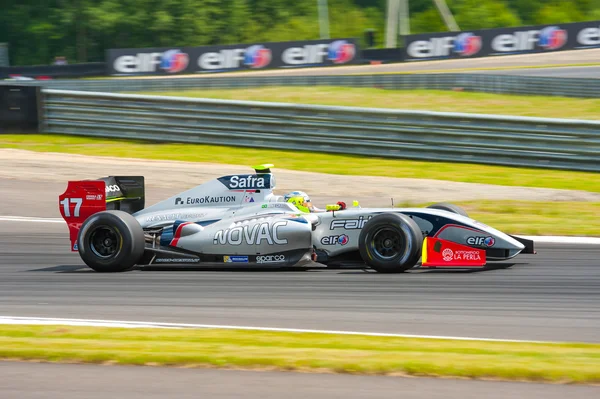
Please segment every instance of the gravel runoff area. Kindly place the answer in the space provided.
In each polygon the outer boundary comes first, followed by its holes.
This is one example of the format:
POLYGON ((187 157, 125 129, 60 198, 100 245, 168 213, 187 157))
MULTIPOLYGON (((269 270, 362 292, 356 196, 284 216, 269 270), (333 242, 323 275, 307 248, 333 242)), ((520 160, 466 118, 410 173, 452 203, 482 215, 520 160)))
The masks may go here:
MULTIPOLYGON (((519 187, 511 187, 483 184, 421 179, 341 175, 294 171, 274 168, 276 179, 276 193, 282 193, 293 190, 303 190, 322 200, 339 198, 366 201, 365 206, 388 206, 392 197, 397 204, 405 201, 416 202, 441 201, 492 200, 569 201, 600 201, 600 194, 582 191, 519 187)), ((0 179, 12 179, 28 181, 63 182, 70 180, 92 179, 110 175, 142 175, 146 177, 146 187, 151 188, 167 188, 174 194, 220 176, 229 174, 252 173, 251 165, 246 166, 202 163, 88 156, 56 153, 46 153, 12 149, 0 149, 0 179)))

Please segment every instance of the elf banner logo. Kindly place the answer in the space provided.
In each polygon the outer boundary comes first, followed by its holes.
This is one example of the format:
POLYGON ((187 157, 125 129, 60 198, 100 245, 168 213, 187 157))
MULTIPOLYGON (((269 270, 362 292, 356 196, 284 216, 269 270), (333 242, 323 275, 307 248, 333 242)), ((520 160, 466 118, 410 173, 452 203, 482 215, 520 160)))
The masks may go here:
POLYGON ((480 50, 482 46, 482 41, 481 37, 470 32, 466 32, 456 36, 433 37, 427 40, 417 40, 410 43, 407 48, 407 53, 409 57, 416 58, 435 58, 448 57, 454 54, 461 56, 472 56, 477 54, 480 50))
POLYGON ((523 31, 516 31, 512 33, 496 35, 491 42, 491 46, 494 51, 502 53, 515 52, 521 52, 530 51, 539 48, 546 50, 557 50, 563 47, 567 42, 567 31, 556 26, 549 26, 540 30, 534 29, 523 31))

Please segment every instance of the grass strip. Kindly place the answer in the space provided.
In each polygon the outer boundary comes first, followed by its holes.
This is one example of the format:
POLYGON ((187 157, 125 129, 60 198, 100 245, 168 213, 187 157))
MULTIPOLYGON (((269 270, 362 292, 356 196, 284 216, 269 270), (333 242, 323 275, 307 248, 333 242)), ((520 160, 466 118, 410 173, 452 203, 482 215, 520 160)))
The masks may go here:
POLYGON ((177 330, 52 326, 0 325, 0 358, 57 362, 103 363, 118 364, 287 370, 292 371, 327 372, 359 374, 402 375, 536 381, 563 383, 600 383, 600 345, 577 343, 515 343, 336 335, 332 334, 272 332, 208 329, 187 329, 177 330))
MULTIPOLYGON (((600 202, 559 202, 495 200, 479 200, 473 201, 455 202, 460 206, 474 219, 510 234, 533 235, 600 236, 600 202)), ((416 204, 405 203, 398 206, 412 206, 416 204)), ((424 206, 431 203, 415 205, 424 206)))
POLYGON ((177 91, 134 93, 168 96, 278 102, 341 106, 348 106, 413 110, 491 114, 596 120, 600 120, 600 99, 595 98, 587 99, 550 96, 516 95, 434 90, 389 90, 378 88, 358 88, 327 86, 300 87, 294 86, 283 86, 279 87, 264 87, 240 89, 223 89, 209 90, 205 89, 177 91))
POLYGON ((0 135, 0 148, 11 148, 42 152, 72 153, 76 154, 166 160, 204 162, 242 165, 246 166, 264 163, 274 163, 277 168, 345 175, 381 176, 401 178, 433 179, 472 183, 482 183, 509 186, 518 186, 578 190, 593 192, 600 192, 600 180, 597 173, 554 170, 437 162, 431 162, 306 152, 191 144, 159 143, 82 137, 63 135, 0 135))

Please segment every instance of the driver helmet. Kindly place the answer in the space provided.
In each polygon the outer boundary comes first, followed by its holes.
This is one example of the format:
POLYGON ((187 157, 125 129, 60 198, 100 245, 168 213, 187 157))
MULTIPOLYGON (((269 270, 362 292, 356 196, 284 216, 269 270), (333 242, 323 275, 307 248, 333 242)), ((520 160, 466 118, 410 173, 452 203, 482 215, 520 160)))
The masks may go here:
POLYGON ((311 202, 310 198, 305 192, 299 191, 294 191, 286 194, 284 197, 285 202, 291 203, 298 208, 301 212, 308 213, 313 212, 314 208, 311 202))

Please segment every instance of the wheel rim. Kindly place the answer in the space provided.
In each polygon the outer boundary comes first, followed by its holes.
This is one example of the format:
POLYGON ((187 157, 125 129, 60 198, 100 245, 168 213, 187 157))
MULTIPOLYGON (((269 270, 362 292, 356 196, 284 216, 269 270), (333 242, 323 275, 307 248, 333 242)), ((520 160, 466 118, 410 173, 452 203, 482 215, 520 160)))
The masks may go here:
POLYGON ((121 242, 119 233, 113 227, 107 226, 99 226, 94 230, 90 236, 90 246, 91 250, 97 257, 105 259, 113 257, 119 252, 121 242))
POLYGON ((404 235, 396 229, 388 227, 384 227, 375 231, 370 242, 370 246, 374 254, 379 258, 388 260, 393 259, 403 254, 406 250, 404 235))

